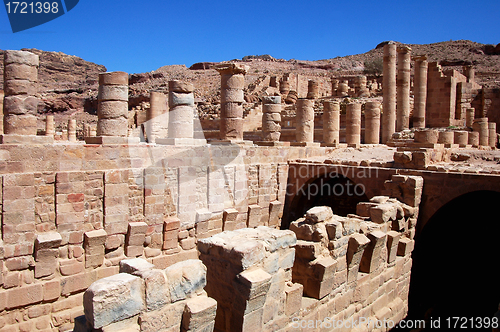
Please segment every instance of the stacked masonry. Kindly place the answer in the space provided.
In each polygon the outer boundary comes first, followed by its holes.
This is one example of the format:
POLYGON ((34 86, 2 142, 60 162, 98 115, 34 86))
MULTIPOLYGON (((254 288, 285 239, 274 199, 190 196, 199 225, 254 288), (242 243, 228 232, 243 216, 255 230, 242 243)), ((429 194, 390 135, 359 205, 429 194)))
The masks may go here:
POLYGON ((203 289, 206 284, 206 267, 198 260, 187 260, 173 265, 163 270, 157 269, 153 265, 142 259, 128 259, 120 262, 120 273, 94 282, 86 291, 83 297, 85 316, 77 319, 74 332, 109 331, 133 331, 154 332, 163 331, 208 332, 213 331, 217 302, 212 298, 208 297, 203 289))
POLYGON ((310 99, 298 99, 297 103, 296 120, 296 142, 304 144, 312 143, 314 136, 314 100, 310 99))
POLYGON ((392 43, 383 46, 384 55, 383 58, 383 111, 382 141, 385 145, 395 131, 396 121, 396 44, 392 43))
POLYGON ((323 143, 335 146, 339 144, 340 122, 340 105, 338 102, 328 101, 324 101, 323 104, 324 108, 323 115, 323 143))
POLYGON ((396 129, 398 132, 409 128, 410 104, 410 90, 411 68, 411 49, 407 46, 401 46, 397 48, 398 59, 397 66, 397 122, 396 120, 397 127, 396 129))
POLYGON ((265 141, 275 142, 279 141, 281 133, 281 96, 268 96, 263 98, 262 132, 262 140, 265 141))
POLYGON ((244 101, 244 96, 243 89, 245 85, 245 75, 249 67, 245 65, 231 63, 218 65, 214 68, 221 74, 221 105, 220 140, 230 140, 243 141, 243 109, 242 104, 244 101))
POLYGON ((128 133, 128 74, 124 72, 109 72, 99 74, 98 112, 97 136, 101 136, 126 137, 128 133))
MULTIPOLYGON (((365 203, 359 203, 357 207, 357 215, 342 217, 334 215, 329 207, 315 207, 309 210, 303 218, 291 223, 290 229, 294 231, 297 237, 295 262, 293 268, 293 282, 302 284, 304 295, 319 301, 303 300, 303 320, 324 321, 325 317, 332 319, 360 321, 362 317, 373 322, 386 319, 397 322, 406 316, 411 264, 411 254, 414 244, 415 227, 418 215, 418 203, 420 202, 422 177, 406 177, 402 180, 394 176, 392 181, 387 181, 387 191, 391 194, 399 190, 405 194, 399 196, 409 204, 385 196, 377 196, 365 203), (304 305, 315 308, 310 314, 304 309, 304 305)), ((375 326, 367 324, 362 330, 372 331, 375 326)))
POLYGON ((415 59, 414 93, 414 100, 413 123, 413 128, 425 128, 425 112, 426 108, 427 88, 427 75, 428 67, 427 56, 420 56, 415 59))
POLYGON ((309 80, 308 83, 308 88, 307 99, 317 99, 319 96, 319 85, 318 81, 313 80, 309 80))
MULTIPOLYGON (((2 90, 0 90, 0 115, 3 120, 4 112, 4 105, 3 107, 4 101, 4 91, 2 90)), ((0 134, 3 134, 3 122, 0 126, 0 134)))
POLYGON ((4 134, 11 135, 37 135, 37 122, 36 115, 37 111, 38 99, 34 96, 37 88, 39 59, 39 56, 26 51, 18 51, 6 50, 4 56, 4 90, 5 88, 3 127, 4 127, 4 134))
POLYGON ((346 136, 346 141, 349 147, 359 147, 361 140, 361 110, 362 104, 358 103, 347 103, 346 136))
POLYGON ((217 300, 217 313, 215 321, 215 329, 219 331, 276 331, 290 324, 290 317, 299 311, 302 292, 300 285, 292 284, 292 267, 294 263, 295 251, 292 246, 297 242, 293 232, 277 230, 264 227, 259 227, 255 229, 243 229, 219 234, 199 241, 200 258, 207 267, 207 283, 206 290, 209 296, 217 300))
POLYGON ((156 138, 163 138, 167 137, 168 123, 168 116, 167 101, 165 96, 162 92, 156 91, 151 91, 150 96, 150 108, 146 112, 146 135, 149 142, 155 142, 156 138))
POLYGON ((365 135, 364 144, 379 144, 380 126, 380 103, 375 101, 373 102, 367 102, 365 105, 365 135))

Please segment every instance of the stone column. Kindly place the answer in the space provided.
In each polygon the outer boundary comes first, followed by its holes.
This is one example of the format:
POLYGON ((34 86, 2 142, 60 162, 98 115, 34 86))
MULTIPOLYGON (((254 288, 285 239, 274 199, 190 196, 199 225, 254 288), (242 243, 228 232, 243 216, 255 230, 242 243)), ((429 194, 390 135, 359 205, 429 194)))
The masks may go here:
POLYGON ((243 111, 242 104, 244 101, 244 97, 243 90, 245 82, 245 75, 249 68, 248 66, 234 63, 216 65, 215 69, 221 74, 221 102, 220 135, 220 140, 230 140, 243 141, 243 111))
POLYGON ((369 97, 369 90, 367 87, 367 77, 365 76, 357 76, 355 79, 355 92, 357 97, 369 97))
POLYGON ((53 137, 55 133, 54 118, 54 116, 52 115, 47 115, 46 118, 46 125, 45 136, 53 137))
POLYGON ((77 141, 76 132, 76 119, 69 119, 68 122, 68 141, 72 142, 76 142, 77 141))
POLYGON ((466 127, 471 128, 472 128, 475 116, 475 109, 473 108, 467 108, 466 111, 466 127))
POLYGON ((367 102, 365 106, 365 123, 364 144, 379 144, 380 130, 380 102, 367 102))
POLYGON ((296 104, 298 97, 298 93, 296 91, 292 90, 291 90, 286 97, 285 102, 287 104, 296 104))
POLYGON ((383 46, 384 53, 383 60, 383 114, 382 139, 382 143, 386 143, 391 139, 392 135, 395 131, 396 117, 396 43, 390 43, 383 46))
POLYGON ((284 78, 282 78, 282 80, 280 82, 280 87, 279 85, 280 93, 280 94, 284 96, 288 95, 288 94, 290 90, 290 82, 284 78))
POLYGON ((158 144, 183 145, 202 145, 206 144, 206 139, 194 139, 194 122, 196 111, 194 104, 194 85, 191 83, 173 80, 169 82, 169 97, 168 104, 170 109, 168 116, 168 139, 156 138, 155 141, 158 144))
POLYGON ((346 130, 346 141, 349 147, 359 147, 360 143, 361 133, 361 103, 347 103, 346 130))
POLYGON ((415 57, 415 64, 414 87, 414 100, 413 123, 413 128, 425 128, 425 112, 426 108, 427 88, 427 76, 428 68, 427 55, 415 57))
POLYGON ((5 137, 5 135, 15 135, 22 140, 21 136, 25 136, 29 135, 34 136, 37 134, 37 120, 36 116, 37 112, 38 100, 35 96, 37 87, 38 75, 39 57, 31 52, 7 50, 4 54, 4 115, 3 119, 4 131, 3 143, 16 142, 15 136, 5 137))
POLYGON ((496 123, 494 122, 489 122, 488 125, 488 129, 489 145, 490 147, 495 148, 497 144, 497 138, 496 127, 496 123))
POLYGON ((474 147, 478 147, 479 145, 479 132, 473 131, 468 133, 468 144, 473 146, 474 147))
POLYGON ((319 84, 317 81, 313 80, 309 80, 308 83, 308 88, 307 99, 317 99, 319 96, 319 84))
POLYGON ((459 146, 459 147, 463 148, 467 146, 469 137, 469 132, 467 131, 454 131, 454 144, 458 144, 459 146))
POLYGON ((119 71, 115 72, 108 72, 99 74, 98 110, 97 137, 86 137, 85 142, 92 144, 117 144, 129 142, 127 137, 128 133, 128 74, 124 72, 119 71))
POLYGON ((340 132, 340 105, 338 102, 330 101, 324 101, 323 104, 323 141, 326 146, 338 146, 339 142, 340 132))
POLYGON ((407 46, 401 46, 397 48, 398 57, 397 68, 397 118, 396 125, 397 123, 396 131, 401 131, 409 128, 410 100, 410 85, 411 75, 410 71, 411 67, 411 48, 407 46))
POLYGON ((280 138, 281 134, 281 96, 264 96, 263 101, 262 129, 262 141, 267 142, 278 142, 280 138))
POLYGON ((296 119, 296 143, 312 143, 314 138, 314 100, 301 98, 297 100, 296 119))
POLYGON ((464 72, 464 76, 468 77, 467 78, 467 82, 470 83, 474 81, 475 79, 475 71, 472 65, 468 65, 463 67, 464 72))
POLYGON ((339 80, 334 78, 331 79, 332 92, 332 96, 336 96, 337 95, 337 91, 339 87, 339 80))
POLYGON ((473 129, 474 131, 479 133, 479 145, 482 146, 489 146, 489 133, 488 122, 488 118, 477 118, 476 120, 475 118, 473 125, 473 129))
POLYGON ((168 115, 167 102, 165 94, 161 92, 157 91, 151 91, 150 96, 150 108, 146 112, 146 135, 149 143, 153 143, 158 138, 167 138, 168 119, 168 115))
POLYGON ((349 87, 348 82, 349 81, 345 80, 340 83, 338 88, 337 91, 337 97, 345 97, 349 96, 349 87))

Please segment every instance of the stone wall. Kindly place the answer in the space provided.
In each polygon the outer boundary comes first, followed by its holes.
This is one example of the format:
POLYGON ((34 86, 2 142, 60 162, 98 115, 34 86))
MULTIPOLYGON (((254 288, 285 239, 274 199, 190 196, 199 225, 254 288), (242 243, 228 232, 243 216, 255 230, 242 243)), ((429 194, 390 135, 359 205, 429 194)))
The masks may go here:
POLYGON ((142 257, 162 270, 177 262, 199 258, 195 241, 221 232, 250 226, 267 225, 278 227, 285 197, 288 171, 288 160, 324 154, 325 148, 282 148, 229 145, 215 145, 199 147, 179 147, 142 144, 132 145, 56 144, 28 145, 0 144, 0 200, 2 221, 0 251, 0 330, 5 331, 31 330, 50 331, 54 330, 67 331, 73 329, 75 317, 83 315, 83 292, 95 281, 119 273, 119 261, 128 258, 142 257))

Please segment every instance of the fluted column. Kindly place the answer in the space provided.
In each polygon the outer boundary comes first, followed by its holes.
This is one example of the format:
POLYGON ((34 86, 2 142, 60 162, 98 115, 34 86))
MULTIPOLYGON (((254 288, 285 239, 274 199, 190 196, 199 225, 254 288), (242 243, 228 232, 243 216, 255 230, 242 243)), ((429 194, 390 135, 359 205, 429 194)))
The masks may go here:
POLYGON ((413 128, 425 128, 425 115, 427 92, 427 77, 428 67, 427 56, 423 55, 415 58, 415 64, 414 87, 414 101, 413 124, 413 128))
POLYGON ((323 142, 327 145, 337 146, 340 141, 340 105, 338 102, 330 101, 323 101, 323 142))
POLYGON ((411 48, 407 46, 401 46, 397 48, 398 57, 397 68, 397 113, 396 130, 399 131, 409 129, 410 100, 410 88, 411 52, 411 48))
POLYGON ((396 44, 390 43, 383 46, 383 50, 384 54, 383 59, 383 115, 382 122, 383 120, 382 133, 382 143, 387 143, 395 131, 396 119, 396 44))

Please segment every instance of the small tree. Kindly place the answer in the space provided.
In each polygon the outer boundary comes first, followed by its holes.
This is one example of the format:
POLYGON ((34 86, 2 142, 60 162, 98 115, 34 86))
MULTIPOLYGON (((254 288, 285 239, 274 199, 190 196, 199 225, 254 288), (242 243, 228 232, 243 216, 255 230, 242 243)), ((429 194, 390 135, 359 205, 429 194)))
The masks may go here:
POLYGON ((382 75, 383 71, 383 62, 382 58, 376 58, 378 59, 368 61, 368 60, 364 62, 364 73, 367 75, 371 75, 376 76, 378 77, 382 75))

